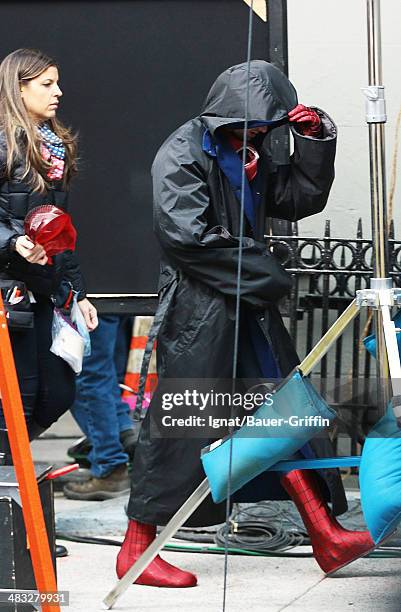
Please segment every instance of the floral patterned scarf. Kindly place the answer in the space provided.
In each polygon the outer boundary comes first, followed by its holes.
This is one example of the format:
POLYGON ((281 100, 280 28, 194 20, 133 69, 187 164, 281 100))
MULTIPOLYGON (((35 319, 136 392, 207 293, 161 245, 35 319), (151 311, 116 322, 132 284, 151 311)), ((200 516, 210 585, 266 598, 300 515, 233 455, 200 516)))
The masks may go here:
POLYGON ((47 174, 47 178, 51 180, 62 180, 64 172, 65 162, 65 147, 61 138, 52 131, 45 122, 37 127, 42 138, 41 149, 41 154, 44 160, 52 165, 47 174))

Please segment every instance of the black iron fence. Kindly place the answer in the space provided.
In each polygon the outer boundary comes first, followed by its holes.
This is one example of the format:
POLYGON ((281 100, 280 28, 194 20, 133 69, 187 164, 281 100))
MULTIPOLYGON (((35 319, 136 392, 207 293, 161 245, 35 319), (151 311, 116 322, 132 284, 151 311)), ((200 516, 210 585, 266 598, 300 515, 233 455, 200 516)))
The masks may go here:
MULTIPOLYGON (((281 261, 294 278, 291 295, 282 305, 281 310, 301 358, 305 356, 354 298, 357 290, 367 288, 373 274, 372 259, 372 240, 364 237, 361 218, 357 225, 355 238, 332 238, 330 221, 326 221, 323 238, 299 236, 297 223, 292 224, 291 235, 270 235, 266 237, 272 251, 281 261)), ((373 360, 362 344, 362 339, 371 332, 371 313, 365 308, 335 344, 311 375, 315 385, 340 415, 332 437, 338 442, 338 433, 344 433, 350 437, 350 453, 356 454, 372 424, 377 420, 376 397, 376 369, 373 360)), ((401 242, 394 239, 394 230, 392 225, 388 246, 389 270, 395 286, 400 286, 401 272, 401 242)))

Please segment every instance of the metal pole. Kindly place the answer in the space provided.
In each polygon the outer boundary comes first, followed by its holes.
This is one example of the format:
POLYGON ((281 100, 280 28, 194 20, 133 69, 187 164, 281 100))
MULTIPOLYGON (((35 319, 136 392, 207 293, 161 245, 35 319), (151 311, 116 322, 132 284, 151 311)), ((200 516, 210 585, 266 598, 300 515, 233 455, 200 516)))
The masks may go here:
MULTIPOLYGON (((385 139, 384 126, 387 119, 385 109, 384 89, 382 81, 381 33, 380 0, 367 0, 367 29, 369 86, 364 91, 366 98, 367 121, 369 130, 370 173, 370 185, 372 222, 373 266, 375 279, 386 279, 388 287, 388 235, 386 189, 385 146, 385 139)), ((377 365, 378 403, 379 415, 383 415, 391 395, 389 381, 389 368, 384 333, 382 311, 375 310, 375 326, 377 342, 377 365)))

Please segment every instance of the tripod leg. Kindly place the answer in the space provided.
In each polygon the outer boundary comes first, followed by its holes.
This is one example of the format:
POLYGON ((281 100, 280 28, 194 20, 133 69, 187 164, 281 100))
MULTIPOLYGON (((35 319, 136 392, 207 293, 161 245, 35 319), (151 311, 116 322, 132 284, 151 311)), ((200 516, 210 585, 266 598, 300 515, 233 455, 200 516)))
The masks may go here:
POLYGON ((360 307, 354 299, 351 303, 319 341, 308 355, 306 356, 298 367, 304 376, 308 375, 312 370, 320 361, 343 332, 348 325, 360 312, 360 307))
POLYGON ((103 601, 105 605, 105 609, 111 609, 118 599, 127 589, 142 573, 162 549, 169 540, 193 513, 211 491, 206 477, 194 492, 181 507, 176 513, 158 536, 141 556, 108 594, 103 601))
POLYGON ((401 407, 400 403, 401 395, 401 366, 397 341, 395 325, 391 318, 389 305, 383 304, 381 307, 386 354, 382 356, 387 359, 391 382, 393 396, 399 400, 394 403, 393 407, 396 418, 401 418, 401 407))

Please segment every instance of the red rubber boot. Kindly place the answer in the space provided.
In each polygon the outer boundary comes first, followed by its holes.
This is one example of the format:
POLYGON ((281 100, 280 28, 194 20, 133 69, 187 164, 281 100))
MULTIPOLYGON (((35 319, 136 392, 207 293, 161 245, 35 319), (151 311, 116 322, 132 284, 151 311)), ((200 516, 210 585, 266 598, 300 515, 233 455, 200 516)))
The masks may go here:
POLYGON ((293 470, 281 478, 281 483, 298 508, 310 538, 315 558, 320 567, 326 574, 330 574, 372 551, 376 547, 368 531, 351 531, 343 528, 331 514, 327 505, 323 499, 316 477, 311 470, 293 470))
MULTIPOLYGON (((135 520, 129 520, 128 526, 124 541, 117 557, 117 561, 116 570, 118 578, 124 576, 128 570, 149 546, 156 536, 156 527, 152 525, 141 523, 135 520)), ((158 555, 149 565, 135 582, 135 584, 160 587, 174 587, 178 588, 193 587, 197 585, 197 577, 191 573, 179 569, 165 561, 158 555)))

